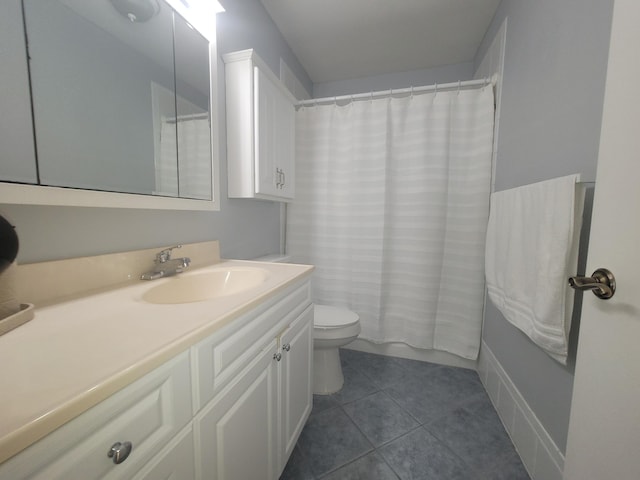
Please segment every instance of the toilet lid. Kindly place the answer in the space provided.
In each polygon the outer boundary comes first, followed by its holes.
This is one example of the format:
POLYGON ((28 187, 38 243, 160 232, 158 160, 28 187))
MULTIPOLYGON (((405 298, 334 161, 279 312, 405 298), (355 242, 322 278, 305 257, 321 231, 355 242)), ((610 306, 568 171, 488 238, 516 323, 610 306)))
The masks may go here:
POLYGON ((321 328, 335 328, 353 325, 359 321, 359 316, 355 313, 345 308, 336 307, 316 304, 314 308, 314 326, 321 328))

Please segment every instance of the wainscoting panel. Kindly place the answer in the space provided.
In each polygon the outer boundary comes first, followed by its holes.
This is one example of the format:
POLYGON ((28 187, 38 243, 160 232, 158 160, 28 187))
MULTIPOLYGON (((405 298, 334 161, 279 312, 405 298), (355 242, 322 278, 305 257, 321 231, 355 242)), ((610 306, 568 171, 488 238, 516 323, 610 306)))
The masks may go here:
POLYGON ((486 344, 482 342, 478 365, 478 372, 481 380, 506 430, 510 436, 532 480, 562 480, 564 464, 564 457, 514 384, 486 344))

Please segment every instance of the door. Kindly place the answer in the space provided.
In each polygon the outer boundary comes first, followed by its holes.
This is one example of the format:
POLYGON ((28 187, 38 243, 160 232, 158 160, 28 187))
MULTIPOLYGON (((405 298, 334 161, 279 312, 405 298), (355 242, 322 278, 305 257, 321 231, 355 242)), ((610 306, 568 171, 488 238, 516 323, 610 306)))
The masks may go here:
POLYGON ((640 478, 640 291, 637 271, 640 267, 640 123, 638 119, 640 108, 640 89, 636 86, 640 73, 640 27, 640 3, 636 0, 615 0, 611 42, 606 85, 601 138, 587 269, 589 273, 600 267, 608 268, 616 276, 617 290, 613 298, 602 301, 586 291, 583 306, 564 476, 565 480, 606 479, 635 480, 640 478))

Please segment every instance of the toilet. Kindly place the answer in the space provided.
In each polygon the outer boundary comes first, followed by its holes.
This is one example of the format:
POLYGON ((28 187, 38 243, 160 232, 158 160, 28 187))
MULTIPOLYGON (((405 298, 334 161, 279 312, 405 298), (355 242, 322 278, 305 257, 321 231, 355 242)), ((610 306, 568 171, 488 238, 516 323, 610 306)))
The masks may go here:
MULTIPOLYGON (((346 308, 314 304, 314 352, 313 393, 319 395, 327 395, 338 392, 342 387, 344 382, 339 353, 339 348, 346 345, 356 339, 361 330, 359 316, 354 312, 346 308)), ((284 255, 269 255, 264 257, 256 258, 255 261, 264 261, 284 263, 290 261, 291 257, 284 255)))
POLYGON ((344 382, 339 353, 339 348, 346 345, 356 339, 361 330, 359 316, 352 311, 345 308, 315 304, 314 309, 314 368, 313 393, 319 395, 326 395, 334 393, 341 389, 344 382))

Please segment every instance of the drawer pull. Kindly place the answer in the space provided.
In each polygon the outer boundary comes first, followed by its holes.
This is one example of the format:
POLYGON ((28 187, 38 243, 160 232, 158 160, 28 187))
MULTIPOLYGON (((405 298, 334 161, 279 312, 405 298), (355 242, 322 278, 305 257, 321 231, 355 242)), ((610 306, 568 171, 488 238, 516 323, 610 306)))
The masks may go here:
POLYGON ((282 354, 278 352, 273 355, 273 359, 274 359, 279 362, 280 360, 281 362, 282 354))
POLYGON ((111 447, 108 453, 108 457, 113 459, 114 464, 119 464, 123 462, 127 459, 130 454, 132 450, 132 443, 127 441, 123 442, 124 443, 118 442, 114 443, 111 447))
POLYGON ((290 344, 288 343, 282 346, 283 351, 289 352, 291 348, 290 344))

